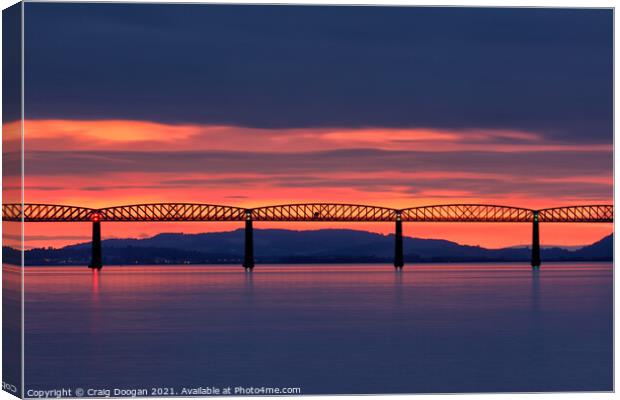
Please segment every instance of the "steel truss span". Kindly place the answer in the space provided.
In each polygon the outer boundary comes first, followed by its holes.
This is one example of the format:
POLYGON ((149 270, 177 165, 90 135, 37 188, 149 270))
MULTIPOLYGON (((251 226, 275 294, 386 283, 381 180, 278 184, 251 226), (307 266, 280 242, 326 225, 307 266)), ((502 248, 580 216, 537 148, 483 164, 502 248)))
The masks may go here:
MULTIPOLYGON (((158 203, 117 206, 97 209, 72 206, 45 204, 24 204, 23 209, 23 222, 86 222, 90 221, 129 222, 196 221, 242 221, 250 219, 256 221, 289 221, 310 222, 314 221, 351 222, 386 222, 399 220, 406 222, 533 222, 537 215, 540 222, 561 222, 604 223, 613 222, 613 205, 586 205, 550 208, 538 210, 507 206, 472 204, 433 205, 408 208, 400 210, 376 206, 348 204, 326 203, 293 204, 259 207, 251 209, 221 205, 182 203, 158 203)), ((18 204, 3 204, 2 213, 4 221, 22 221, 22 206, 18 204)))
POLYGON ((416 222, 529 222, 533 221, 534 211, 529 209, 513 207, 493 205, 467 204, 453 204, 451 205, 438 205, 415 207, 402 210, 402 220, 416 222))
POLYGON ((539 220, 542 222, 613 222, 614 206, 612 205, 589 205, 585 206, 577 206, 561 207, 544 209, 539 211, 539 220))
POLYGON ((255 208, 251 210, 252 214, 252 219, 256 221, 331 221, 354 222, 387 222, 396 220, 396 210, 389 208, 363 205, 341 204, 317 203, 319 204, 300 204, 280 205, 255 208))
POLYGON ((100 214, 101 221, 123 221, 128 222, 135 221, 146 222, 169 221, 239 221, 244 219, 245 215, 245 209, 241 208, 227 206, 203 204, 177 203, 159 203, 155 204, 145 204, 111 207, 94 211, 100 214))
MULTIPOLYGON (((95 210, 89 208, 60 205, 38 204, 24 204, 23 211, 24 222, 86 222, 91 221, 91 216, 95 210)), ((3 204, 2 211, 3 221, 21 221, 22 215, 22 208, 21 204, 3 204)))

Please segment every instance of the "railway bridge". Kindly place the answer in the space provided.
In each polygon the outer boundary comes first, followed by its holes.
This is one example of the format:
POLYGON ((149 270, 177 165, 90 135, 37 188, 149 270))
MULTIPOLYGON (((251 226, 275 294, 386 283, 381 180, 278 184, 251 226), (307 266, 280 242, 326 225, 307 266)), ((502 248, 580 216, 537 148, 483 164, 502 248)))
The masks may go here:
POLYGON ((453 204, 421 206, 399 209, 367 205, 328 203, 285 204, 251 208, 193 203, 161 203, 126 205, 95 209, 75 206, 47 204, 2 204, 3 221, 28 222, 92 222, 91 260, 89 268, 102 269, 101 222, 112 222, 221 221, 236 221, 245 223, 245 235, 243 267, 250 270, 255 266, 253 236, 253 223, 265 221, 310 222, 385 222, 394 223, 394 266, 401 269, 404 265, 402 223, 407 222, 443 222, 464 223, 471 222, 508 223, 532 223, 531 264, 536 270, 541 266, 539 223, 613 223, 613 205, 582 205, 546 208, 537 210, 510 206, 479 204, 453 204))

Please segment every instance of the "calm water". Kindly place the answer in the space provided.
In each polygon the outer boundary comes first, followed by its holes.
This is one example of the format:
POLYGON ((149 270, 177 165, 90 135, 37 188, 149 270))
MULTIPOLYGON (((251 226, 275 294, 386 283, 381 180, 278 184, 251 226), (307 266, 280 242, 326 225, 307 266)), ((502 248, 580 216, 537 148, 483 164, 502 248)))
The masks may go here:
POLYGON ((27 267, 26 272, 26 389, 75 388, 129 388, 219 386, 300 387, 303 393, 346 393, 612 390, 612 265, 607 263, 545 265, 536 273, 529 266, 517 264, 479 265, 409 265, 400 274, 390 266, 259 266, 249 275, 237 266, 198 266, 106 267, 99 273, 82 268, 27 267))

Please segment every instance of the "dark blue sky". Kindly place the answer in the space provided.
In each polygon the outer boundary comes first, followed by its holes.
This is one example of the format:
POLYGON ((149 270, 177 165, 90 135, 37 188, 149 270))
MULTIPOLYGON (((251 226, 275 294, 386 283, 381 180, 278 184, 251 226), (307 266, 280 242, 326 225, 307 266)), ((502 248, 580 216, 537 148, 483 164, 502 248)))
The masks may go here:
POLYGON ((544 133, 549 139, 610 143, 612 139, 612 10, 352 7, 91 4, 54 4, 26 3, 26 118, 108 119, 137 119, 173 123, 193 122, 279 128, 287 127, 358 126, 522 129, 544 133))

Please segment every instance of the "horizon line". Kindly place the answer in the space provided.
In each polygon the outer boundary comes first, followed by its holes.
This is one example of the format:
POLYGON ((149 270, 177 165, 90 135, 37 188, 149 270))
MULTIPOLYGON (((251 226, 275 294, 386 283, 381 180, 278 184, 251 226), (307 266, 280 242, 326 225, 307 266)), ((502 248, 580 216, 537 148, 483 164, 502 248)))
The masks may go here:
MULTIPOLYGON (((301 230, 280 228, 268 228, 264 229, 254 229, 254 231, 280 231, 300 233, 307 232, 335 231, 359 232, 382 237, 388 238, 396 235, 393 233, 379 233, 360 229, 340 228, 299 229, 301 230)), ((185 235, 190 236, 207 235, 245 231, 242 227, 230 230, 194 233, 176 232, 161 232, 151 236, 141 237, 110 237, 101 241, 103 242, 113 240, 148 240, 163 235, 185 235)), ((428 241, 442 241, 454 243, 460 246, 477 247, 488 250, 496 250, 520 248, 531 248, 532 246, 526 243, 500 247, 486 247, 479 245, 464 244, 451 240, 439 238, 425 238, 403 235, 403 238, 428 241)), ((614 236, 614 231, 593 242, 574 245, 561 245, 557 244, 541 245, 541 249, 546 249, 559 248, 568 250, 573 249, 577 250, 591 245, 600 241, 610 236, 614 236)), ((82 242, 77 242, 60 247, 37 247, 23 248, 24 251, 46 249, 60 250, 67 247, 90 244, 89 240, 82 242)), ((21 250, 12 247, 3 245, 2 248, 10 248, 19 251, 21 250)), ((37 240, 42 240, 38 237, 37 240)))

